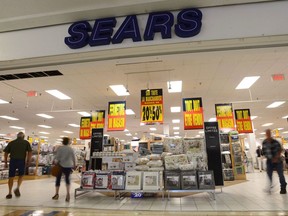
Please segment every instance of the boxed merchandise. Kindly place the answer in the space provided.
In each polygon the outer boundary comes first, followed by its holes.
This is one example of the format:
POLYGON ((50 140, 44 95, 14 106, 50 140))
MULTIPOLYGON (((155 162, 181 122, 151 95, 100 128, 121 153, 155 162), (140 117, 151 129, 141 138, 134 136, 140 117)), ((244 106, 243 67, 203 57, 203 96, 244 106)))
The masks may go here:
POLYGON ((126 171, 130 171, 135 170, 135 165, 136 167, 135 163, 125 163, 125 169, 126 171))
POLYGON ((166 170, 177 170, 179 169, 179 165, 183 165, 188 164, 188 160, 187 155, 183 154, 179 155, 166 156, 164 159, 165 161, 165 166, 166 170))
POLYGON ((181 189, 184 190, 193 190, 198 189, 197 174, 197 172, 195 171, 182 171, 181 174, 181 189))
POLYGON ((136 159, 136 161, 135 161, 137 165, 146 165, 149 161, 149 159, 145 157, 140 158, 136 159))
POLYGON ((143 175, 143 190, 159 190, 159 172, 144 172, 143 175))
POLYGON ((160 167, 151 167, 147 170, 150 171, 164 171, 164 167, 162 166, 160 167))
POLYGON ((165 171, 165 189, 170 190, 180 190, 181 185, 180 178, 180 172, 176 171, 165 171))
POLYGON ((87 171, 82 173, 81 184, 81 188, 88 189, 93 189, 95 184, 96 174, 95 172, 91 171, 87 171))
POLYGON ((213 171, 198 171, 198 179, 199 189, 215 189, 214 175, 213 171))
POLYGON ((175 154, 175 155, 179 154, 183 154, 183 147, 182 140, 183 142, 182 138, 164 138, 163 147, 164 145, 164 150, 165 152, 169 152, 175 154))
POLYGON ((108 170, 119 170, 124 168, 124 164, 120 162, 109 162, 108 165, 108 170))
POLYGON ((163 164, 162 160, 152 160, 148 162, 147 165, 147 166, 152 167, 159 167, 163 166, 163 164))
POLYGON ((163 143, 154 143, 150 145, 151 149, 151 150, 153 154, 162 154, 164 150, 163 143))
POLYGON ((94 188, 99 189, 108 189, 110 184, 111 177, 109 172, 100 172, 96 174, 96 178, 94 188))
POLYGON ((111 175, 111 186, 113 190, 124 190, 125 188, 125 172, 123 171, 113 171, 111 175))
POLYGON ((204 139, 202 138, 184 138, 183 143, 183 150, 185 154, 188 153, 195 153, 199 152, 204 151, 205 146, 204 143, 204 139))
POLYGON ((136 167, 135 165, 135 170, 138 171, 148 171, 149 170, 149 166, 145 165, 137 165, 136 167))
POLYGON ((223 169, 224 177, 224 181, 233 181, 234 179, 234 173, 232 169, 223 169))
POLYGON ((126 174, 126 187, 124 187, 128 190, 141 190, 142 182, 142 172, 132 171, 128 171, 126 174))

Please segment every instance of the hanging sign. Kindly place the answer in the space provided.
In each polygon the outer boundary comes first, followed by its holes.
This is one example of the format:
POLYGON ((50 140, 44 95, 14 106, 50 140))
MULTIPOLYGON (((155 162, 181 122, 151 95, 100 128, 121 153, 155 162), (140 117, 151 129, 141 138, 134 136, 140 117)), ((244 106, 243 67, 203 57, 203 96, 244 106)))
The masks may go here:
POLYGON ((235 116, 237 129, 238 133, 253 133, 252 122, 251 120, 250 109, 237 109, 233 112, 235 112, 235 116))
POLYGON ((91 135, 91 117, 81 117, 80 124, 80 131, 79 138, 82 139, 90 139, 91 135))
POLYGON ((108 131, 124 131, 126 127, 126 112, 125 114, 126 108, 126 102, 124 101, 118 101, 116 102, 109 102, 108 107, 108 131))
POLYGON ((184 130, 203 129, 203 123, 204 125, 203 118, 203 113, 202 98, 183 98, 183 106, 184 126, 184 130))
POLYGON ((94 128, 104 128, 105 126, 105 110, 97 110, 99 111, 92 112, 91 131, 94 128))
POLYGON ((163 123, 163 93, 162 89, 151 89, 149 90, 141 90, 141 123, 148 124, 163 123))
POLYGON ((226 104, 215 104, 216 117, 219 124, 219 128, 222 129, 230 129, 235 130, 234 119, 233 112, 232 103, 228 103, 226 104))

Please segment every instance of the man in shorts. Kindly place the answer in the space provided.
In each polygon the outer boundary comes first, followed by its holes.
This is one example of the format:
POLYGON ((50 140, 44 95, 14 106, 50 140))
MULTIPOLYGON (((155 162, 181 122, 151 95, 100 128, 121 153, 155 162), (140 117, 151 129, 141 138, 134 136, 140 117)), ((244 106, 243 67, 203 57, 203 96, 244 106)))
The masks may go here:
POLYGON ((5 155, 4 154, 5 165, 6 169, 8 166, 7 164, 8 160, 8 156, 10 153, 9 172, 9 177, 8 184, 9 192, 7 196, 6 195, 6 199, 11 199, 12 197, 12 193, 13 183, 16 171, 17 168, 18 170, 18 183, 17 187, 14 191, 14 193, 16 197, 20 197, 21 196, 20 191, 19 189, 23 180, 23 177, 25 173, 25 162, 26 160, 26 165, 29 166, 31 160, 32 152, 31 146, 29 142, 25 139, 24 141, 25 135, 22 131, 17 134, 17 139, 14 140, 8 143, 7 147, 4 149, 5 155))

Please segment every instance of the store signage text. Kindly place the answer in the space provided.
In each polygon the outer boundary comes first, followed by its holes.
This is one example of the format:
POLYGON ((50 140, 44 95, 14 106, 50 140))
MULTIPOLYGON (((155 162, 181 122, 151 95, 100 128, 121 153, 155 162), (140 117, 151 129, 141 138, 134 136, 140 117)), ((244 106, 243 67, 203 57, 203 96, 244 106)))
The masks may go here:
POLYGON ((184 126, 184 130, 203 129, 204 122, 203 111, 202 98, 183 98, 183 106, 184 126))
MULTIPOLYGON (((68 30, 69 36, 65 38, 65 44, 72 49, 78 49, 84 47, 89 44, 90 47, 96 46, 114 44, 121 44, 124 39, 131 39, 135 42, 142 41, 140 30, 138 23, 137 16, 135 15, 129 15, 124 20, 114 35, 113 36, 114 28, 117 23, 117 19, 115 17, 99 19, 95 20, 93 29, 88 21, 81 21, 73 23, 68 30)), ((154 39, 155 33, 160 33, 163 39, 170 39, 172 36, 172 29, 174 25, 174 33, 181 38, 186 38, 195 36, 200 32, 202 24, 202 12, 194 8, 181 10, 178 14, 176 23, 174 24, 174 15, 170 12, 154 12, 149 14, 145 29, 143 36, 143 41, 149 41, 154 39)))
POLYGON ((251 120, 250 109, 237 109, 233 111, 235 112, 235 114, 236 124, 238 133, 253 133, 252 122, 251 120))
POLYGON ((219 124, 219 128, 222 129, 229 129, 234 130, 235 128, 234 121, 233 110, 232 103, 227 103, 229 104, 215 104, 216 117, 219 124))
POLYGON ((125 114, 126 108, 126 102, 124 101, 118 101, 114 102, 109 102, 108 107, 108 127, 107 131, 124 131, 126 127, 126 112, 125 114))

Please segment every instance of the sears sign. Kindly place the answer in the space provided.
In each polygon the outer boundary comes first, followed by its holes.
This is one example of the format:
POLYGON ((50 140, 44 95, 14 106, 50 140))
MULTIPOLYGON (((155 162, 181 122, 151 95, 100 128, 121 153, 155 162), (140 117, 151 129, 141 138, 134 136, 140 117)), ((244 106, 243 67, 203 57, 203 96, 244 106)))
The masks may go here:
POLYGON ((93 28, 88 21, 81 21, 73 23, 69 28, 68 32, 71 36, 65 37, 65 44, 72 49, 78 49, 84 47, 89 44, 90 47, 111 44, 118 44, 122 43, 124 39, 131 39, 135 42, 153 40, 155 33, 160 33, 163 40, 164 39, 168 39, 172 37, 171 35, 172 29, 178 37, 183 38, 192 37, 200 33, 202 22, 201 24, 202 14, 200 10, 192 8, 193 9, 185 9, 180 11, 177 15, 177 18, 174 22, 174 15, 170 12, 154 12, 149 14, 145 28, 145 31, 141 34, 136 15, 130 15, 125 18, 114 35, 114 28, 117 24, 117 20, 115 17, 99 19, 95 20, 93 28))

